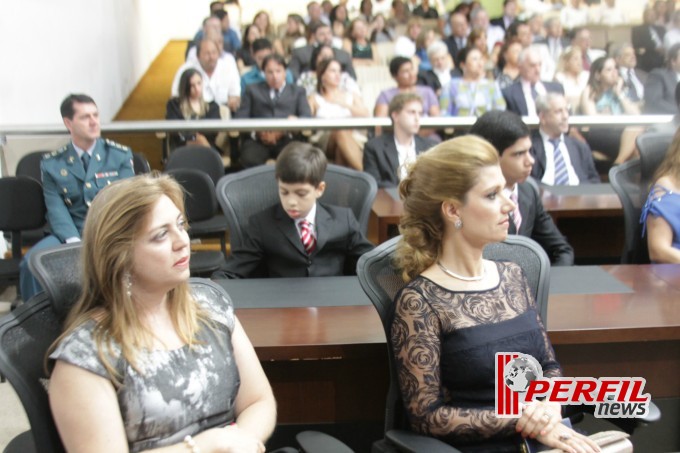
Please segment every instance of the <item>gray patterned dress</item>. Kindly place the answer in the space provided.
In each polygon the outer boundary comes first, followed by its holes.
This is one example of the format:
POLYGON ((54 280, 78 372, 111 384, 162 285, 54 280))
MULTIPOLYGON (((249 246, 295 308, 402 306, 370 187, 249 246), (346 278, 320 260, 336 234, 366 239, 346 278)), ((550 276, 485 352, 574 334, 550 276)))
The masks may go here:
MULTIPOLYGON (((120 349, 115 345, 111 362, 122 377, 123 385, 116 391, 130 450, 134 452, 180 443, 187 434, 194 435, 211 427, 229 424, 235 420, 234 406, 240 383, 239 373, 234 359, 231 338, 235 323, 233 306, 226 292, 220 287, 208 281, 193 281, 191 289, 193 296, 200 306, 211 315, 214 322, 214 329, 203 327, 197 335, 199 343, 193 347, 186 345, 176 350, 145 350, 140 352, 139 361, 140 374, 119 355, 120 349)), ((92 320, 79 327, 62 341, 50 357, 70 363, 108 379, 108 374, 98 356, 93 336, 96 321, 92 320)))

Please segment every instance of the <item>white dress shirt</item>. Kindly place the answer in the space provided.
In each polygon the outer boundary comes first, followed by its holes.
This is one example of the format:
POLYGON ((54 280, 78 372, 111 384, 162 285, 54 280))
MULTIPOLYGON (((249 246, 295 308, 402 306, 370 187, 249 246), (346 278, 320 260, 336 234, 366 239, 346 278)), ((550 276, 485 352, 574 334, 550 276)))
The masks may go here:
MULTIPOLYGON (((540 134, 543 142, 546 158, 545 172, 541 180, 541 182, 547 185, 554 185, 555 179, 554 147, 549 140, 551 138, 541 130, 539 129, 540 134)), ((568 150, 564 141, 564 137, 562 134, 560 137, 559 149, 565 162, 569 179, 568 185, 578 185, 580 181, 571 162, 568 150)))
MULTIPOLYGON (((527 107, 528 116, 537 116, 535 101, 532 94, 531 85, 527 80, 521 79, 522 89, 527 107)), ((547 91, 542 83, 543 82, 538 81, 534 86, 538 97, 539 96, 545 95, 547 91)))
POLYGON ((407 173, 407 166, 412 163, 416 160, 415 138, 413 136, 409 145, 401 145, 397 140, 395 135, 395 143, 398 154, 398 165, 399 163, 398 171, 399 179, 401 180, 406 177, 407 173))
POLYGON ((299 236, 302 236, 301 226, 300 224, 303 220, 307 220, 310 224, 311 232, 315 239, 318 237, 316 227, 315 221, 317 206, 316 202, 306 217, 300 219, 296 219, 295 222, 296 228, 299 236))
POLYGON ((201 73, 203 80, 203 97, 206 102, 210 102, 214 101, 218 104, 226 105, 228 100, 229 96, 240 97, 241 95, 240 75, 234 59, 231 53, 218 59, 213 75, 209 76, 197 61, 188 61, 180 67, 175 76, 172 87, 172 96, 178 96, 179 92, 179 82, 182 74, 186 69, 193 68, 197 69, 201 73))

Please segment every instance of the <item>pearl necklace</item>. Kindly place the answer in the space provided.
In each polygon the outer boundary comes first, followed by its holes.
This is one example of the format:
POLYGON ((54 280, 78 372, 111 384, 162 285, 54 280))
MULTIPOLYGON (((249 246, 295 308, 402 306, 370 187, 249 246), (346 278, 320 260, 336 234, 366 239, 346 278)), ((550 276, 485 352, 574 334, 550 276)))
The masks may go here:
POLYGON ((483 264, 483 267, 481 275, 468 277, 457 274, 447 268, 439 261, 437 261, 438 267, 447 275, 462 281, 471 282, 478 281, 482 280, 485 276, 486 272, 486 268, 483 264))

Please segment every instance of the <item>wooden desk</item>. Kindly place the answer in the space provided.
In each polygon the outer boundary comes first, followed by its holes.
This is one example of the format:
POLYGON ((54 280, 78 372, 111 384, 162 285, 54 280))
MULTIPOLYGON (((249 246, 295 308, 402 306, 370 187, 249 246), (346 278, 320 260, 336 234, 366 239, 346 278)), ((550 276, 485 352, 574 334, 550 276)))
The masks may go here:
MULTIPOLYGON (((280 421, 288 423, 300 423, 381 420, 384 415, 384 402, 388 381, 385 336, 378 316, 371 305, 333 307, 237 309, 237 314, 256 349, 275 390, 279 403, 280 421)), ((608 273, 634 290, 628 293, 598 294, 569 294, 549 295, 548 334, 567 376, 644 376, 647 380, 647 390, 655 397, 680 397, 680 267, 664 265, 626 266, 602 266, 608 273)), ((350 291, 357 290, 357 279, 346 279, 341 282, 350 291)), ((286 298, 286 291, 278 291, 274 298, 286 298)), ((288 281, 289 293, 294 294, 290 284, 300 285, 305 283, 288 281)), ((567 272, 568 269, 554 268, 553 272, 567 272)), ((258 285, 257 281, 249 280, 250 285, 258 285)))
MULTIPOLYGON (((622 206, 616 194, 612 192, 600 194, 573 194, 561 195, 553 194, 546 188, 541 196, 545 209, 552 217, 558 227, 574 248, 576 257, 584 259, 595 258, 607 258, 616 262, 620 256, 624 240, 624 227, 622 206)), ((369 235, 380 243, 384 242, 398 233, 397 227, 403 211, 402 201, 395 199, 386 189, 379 189, 373 204, 371 219, 369 225, 369 235)))

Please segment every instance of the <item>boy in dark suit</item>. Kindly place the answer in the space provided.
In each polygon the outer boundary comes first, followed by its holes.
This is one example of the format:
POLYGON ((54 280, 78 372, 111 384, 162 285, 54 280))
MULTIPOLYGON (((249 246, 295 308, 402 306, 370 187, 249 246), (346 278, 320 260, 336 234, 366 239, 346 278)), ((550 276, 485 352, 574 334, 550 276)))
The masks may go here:
POLYGON ((288 277, 334 276, 353 273, 358 257, 374 247, 361 232, 359 224, 349 208, 325 205, 317 202, 325 190, 324 177, 327 165, 326 157, 320 149, 306 143, 292 142, 282 150, 276 161, 276 177, 278 181, 280 202, 251 217, 243 246, 234 250, 220 270, 212 278, 244 278, 257 276, 288 277))
POLYGON ((553 265, 574 265, 574 253, 572 248, 556 226, 549 214, 545 211, 537 188, 527 180, 531 172, 534 160, 530 150, 532 146, 529 129, 518 115, 510 111, 488 111, 478 119, 470 130, 471 134, 477 135, 489 141, 499 152, 501 169, 506 181, 506 189, 510 197, 517 206, 516 210, 512 212, 509 233, 529 237, 539 243, 549 256, 553 265))

